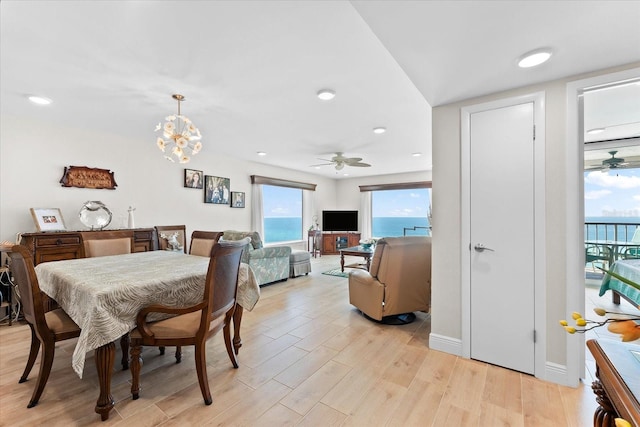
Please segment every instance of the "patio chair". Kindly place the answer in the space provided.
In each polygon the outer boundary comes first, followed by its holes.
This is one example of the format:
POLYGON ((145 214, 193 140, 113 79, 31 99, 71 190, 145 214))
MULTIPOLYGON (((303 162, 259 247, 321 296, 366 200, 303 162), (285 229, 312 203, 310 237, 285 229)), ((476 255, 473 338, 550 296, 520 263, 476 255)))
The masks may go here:
POLYGON ((592 269, 595 273, 596 269, 596 263, 601 264, 601 268, 606 268, 611 260, 611 249, 608 247, 600 245, 585 245, 585 264, 591 264, 592 269))

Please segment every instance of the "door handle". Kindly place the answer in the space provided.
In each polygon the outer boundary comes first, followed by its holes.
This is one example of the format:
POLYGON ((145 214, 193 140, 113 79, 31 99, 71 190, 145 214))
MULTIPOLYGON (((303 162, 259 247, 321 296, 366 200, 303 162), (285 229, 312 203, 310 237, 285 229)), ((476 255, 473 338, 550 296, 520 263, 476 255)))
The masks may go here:
POLYGON ((494 251, 493 249, 486 247, 482 244, 476 244, 474 247, 474 249, 478 252, 482 252, 486 250, 490 251, 494 251))

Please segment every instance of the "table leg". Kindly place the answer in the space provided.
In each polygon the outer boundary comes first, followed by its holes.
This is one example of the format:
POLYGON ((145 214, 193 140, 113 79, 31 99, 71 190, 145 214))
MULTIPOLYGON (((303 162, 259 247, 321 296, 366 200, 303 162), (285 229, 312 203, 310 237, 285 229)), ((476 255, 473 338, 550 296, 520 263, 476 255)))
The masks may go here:
POLYGON ((341 272, 344 272, 344 255, 341 251, 341 260, 340 258, 341 266, 341 272))
POLYGON ((243 307, 238 304, 234 312, 233 319, 234 328, 233 345, 235 354, 237 355, 240 347, 242 346, 242 341, 240 335, 240 330, 241 322, 243 314, 243 307))
POLYGON ((115 403, 113 398, 110 392, 111 380, 115 357, 115 344, 112 342, 95 349, 95 359, 100 387, 100 393, 95 408, 95 412, 101 415, 101 420, 106 421, 109 417, 109 413, 115 403))
POLYGON ((366 266, 368 272, 370 270, 370 266, 371 258, 372 257, 368 256, 364 258, 366 258, 366 266))
POLYGON ((129 332, 121 337, 120 342, 122 354, 121 364, 122 366, 122 370, 128 370, 129 368, 129 345, 130 341, 129 332))

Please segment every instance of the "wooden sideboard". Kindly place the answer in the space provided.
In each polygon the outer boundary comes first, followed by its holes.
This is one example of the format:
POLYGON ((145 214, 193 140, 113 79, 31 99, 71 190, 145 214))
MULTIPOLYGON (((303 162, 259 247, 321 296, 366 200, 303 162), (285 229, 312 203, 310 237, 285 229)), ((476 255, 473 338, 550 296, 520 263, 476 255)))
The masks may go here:
POLYGON ((20 243, 28 248, 34 256, 33 260, 35 266, 43 262, 83 258, 85 257, 84 248, 84 240, 119 238, 133 238, 133 252, 139 252, 148 251, 157 249, 157 239, 153 228, 138 228, 136 229, 106 230, 98 231, 80 231, 48 232, 26 233, 22 235, 20 243))
POLYGON ((614 418, 619 417, 625 419, 633 426, 640 427, 640 358, 640 346, 626 343, 604 340, 590 340, 586 342, 589 350, 593 355, 596 363, 596 379, 592 384, 592 388, 596 396, 596 400, 599 405, 594 414, 594 427, 614 427, 614 418))
POLYGON ((361 234, 356 232, 350 232, 346 233, 335 232, 331 233, 327 232, 322 234, 322 254, 339 254, 340 249, 343 249, 347 247, 358 246, 359 244, 361 234))

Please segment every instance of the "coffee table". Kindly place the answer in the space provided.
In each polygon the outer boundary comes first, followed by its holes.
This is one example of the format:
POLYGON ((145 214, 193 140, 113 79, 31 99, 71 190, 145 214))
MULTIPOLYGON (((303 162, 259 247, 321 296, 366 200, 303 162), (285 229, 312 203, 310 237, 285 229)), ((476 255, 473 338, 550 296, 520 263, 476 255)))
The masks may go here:
MULTIPOLYGON (((355 256, 360 256, 364 258, 366 262, 366 270, 368 271, 370 267, 370 262, 374 252, 374 247, 353 246, 355 247, 351 247, 340 249, 340 253, 341 271, 344 272, 345 265, 344 262, 344 255, 355 256)), ((355 266, 351 265, 347 265, 347 267, 358 268, 363 268, 363 264, 358 264, 355 266)))

